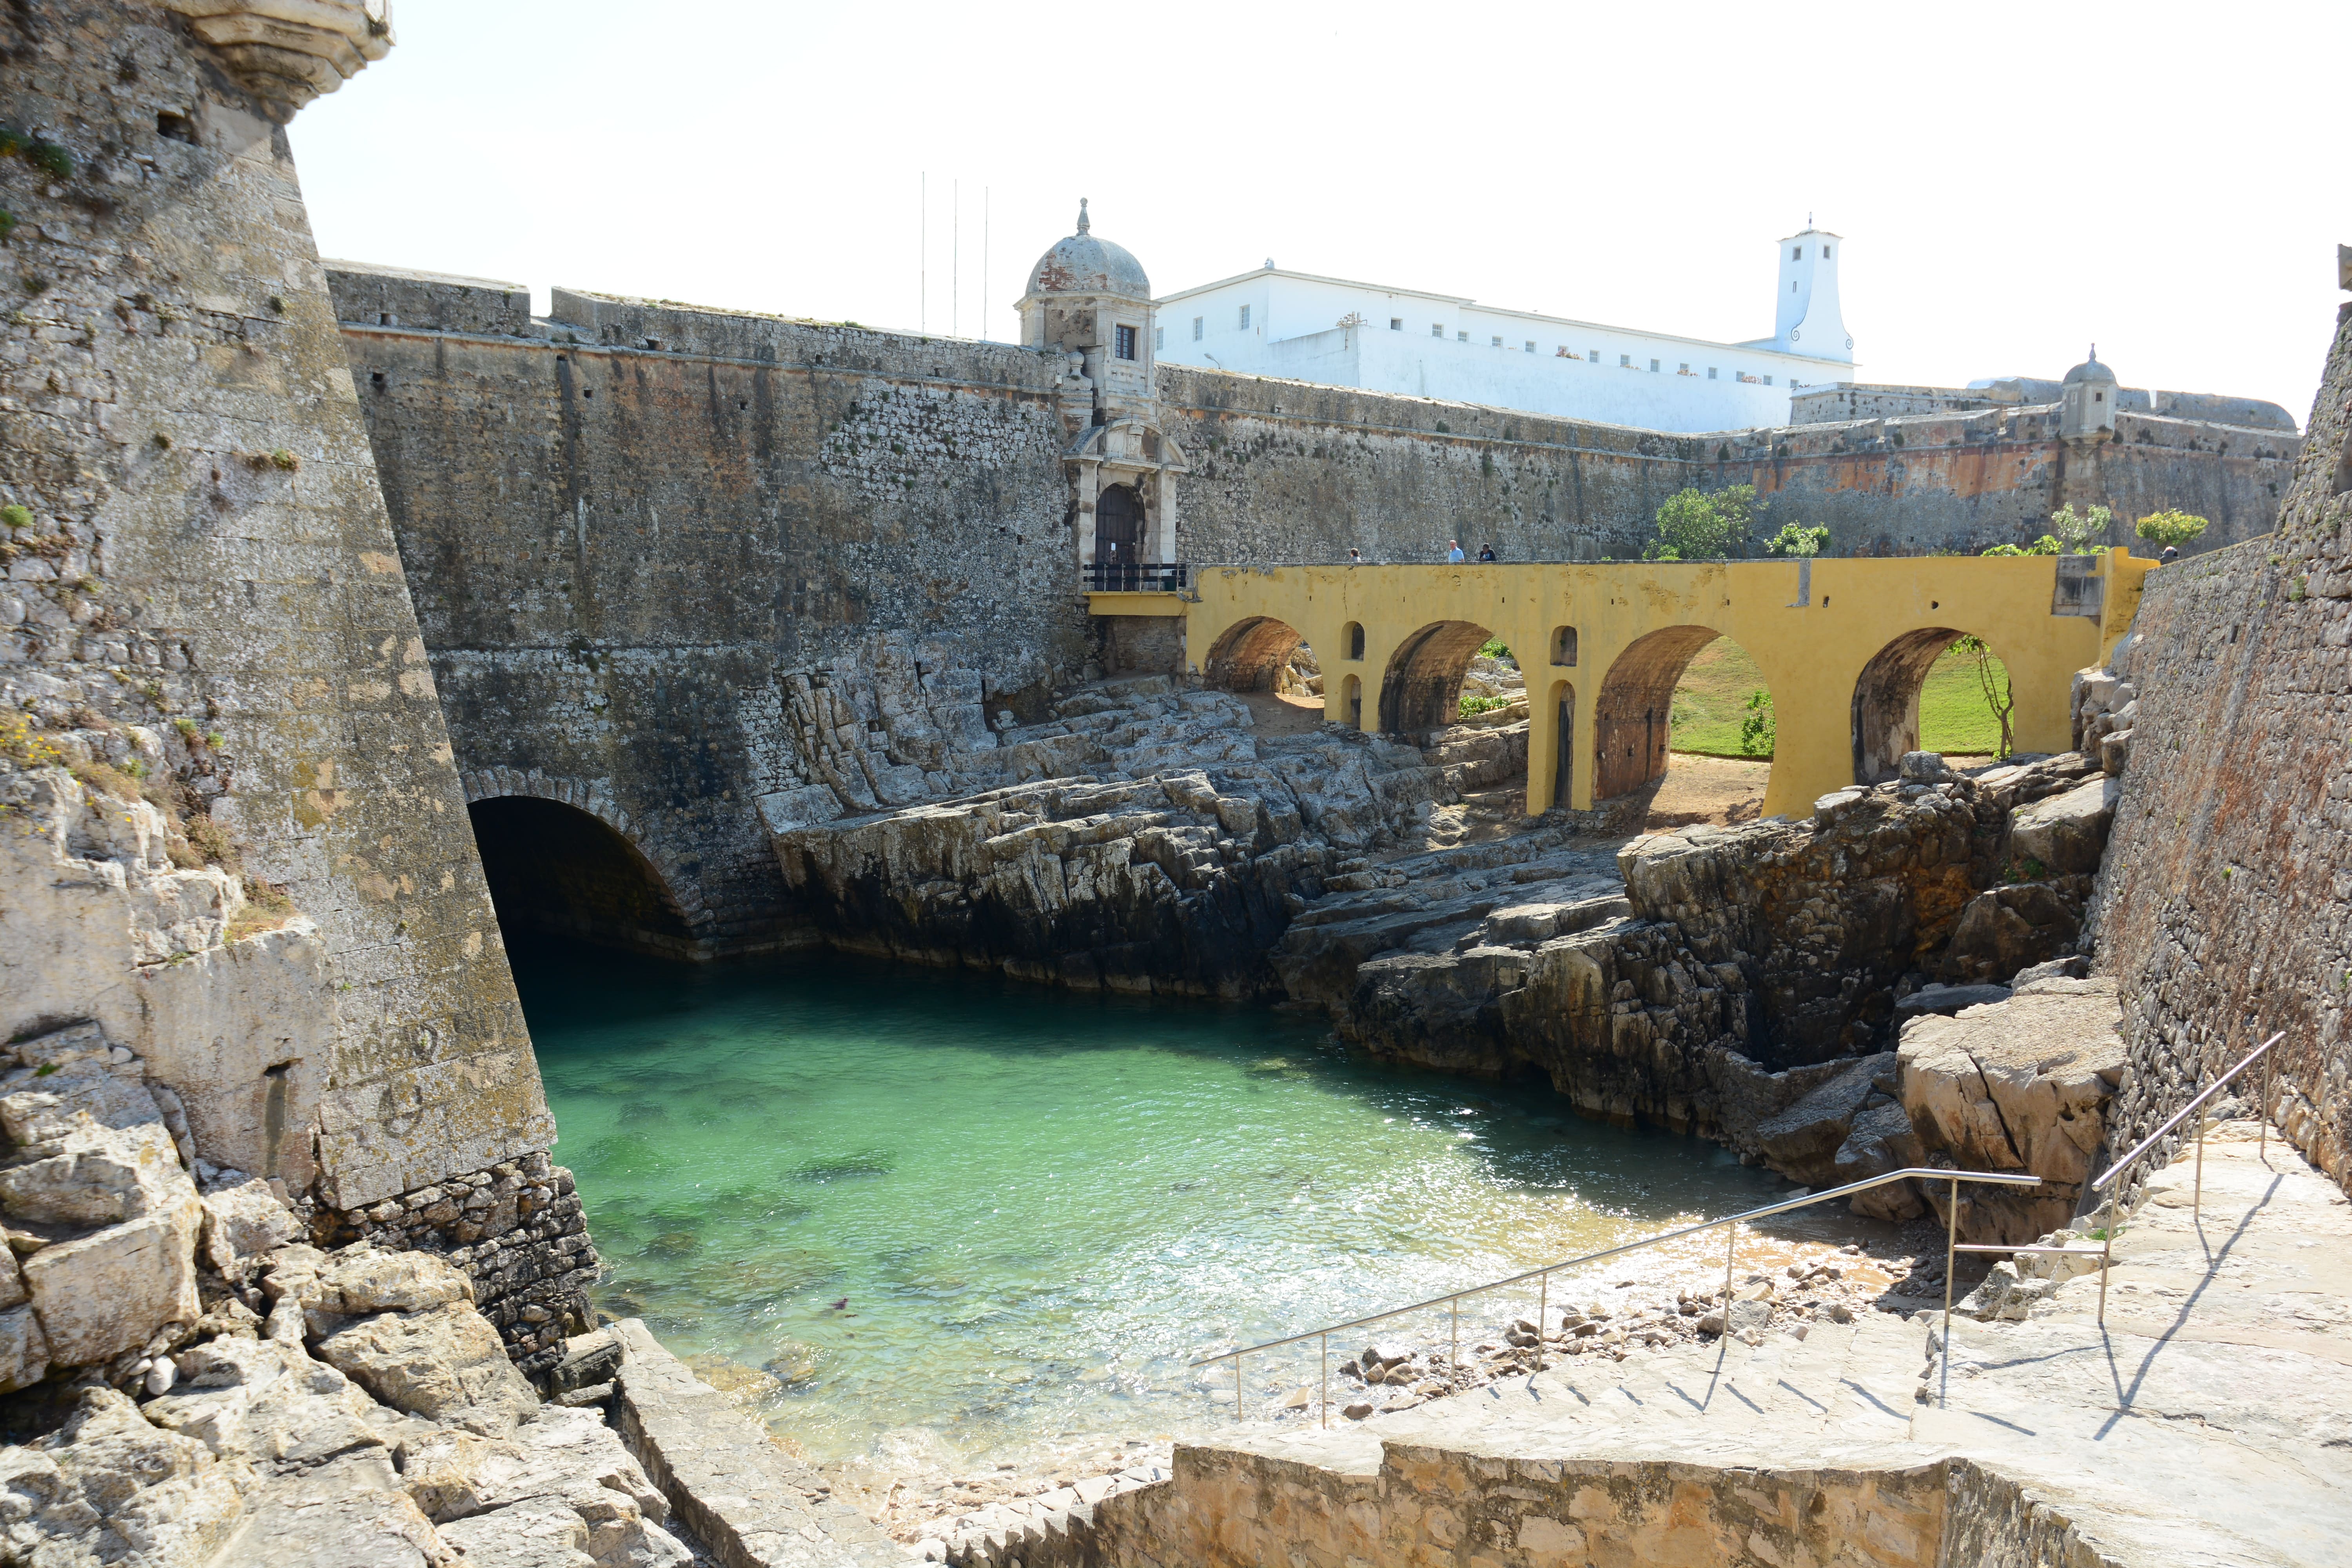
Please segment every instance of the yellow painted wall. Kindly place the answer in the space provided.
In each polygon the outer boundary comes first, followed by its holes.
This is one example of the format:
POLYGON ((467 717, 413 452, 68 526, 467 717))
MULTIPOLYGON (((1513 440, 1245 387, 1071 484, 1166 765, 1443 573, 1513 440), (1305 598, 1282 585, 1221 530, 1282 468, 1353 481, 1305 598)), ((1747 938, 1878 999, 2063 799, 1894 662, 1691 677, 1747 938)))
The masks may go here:
POLYGON ((1296 627, 1315 648, 1324 675, 1328 719, 1340 721, 1346 676, 1361 679, 1364 727, 1377 727, 1381 682, 1391 655, 1419 629, 1439 621, 1471 621, 1511 646, 1527 678, 1530 701, 1528 801, 1537 811, 1549 804, 1557 753, 1555 684, 1565 680, 1575 692, 1571 805, 1591 806, 1597 697, 1614 661, 1637 638, 1669 626, 1697 626, 1734 638, 1755 658, 1773 698, 1778 736, 1764 811, 1806 816, 1818 797, 1853 783, 1852 700, 1865 665, 1891 642, 1909 632, 1945 627, 1982 637, 2006 665, 2016 698, 2015 741, 2022 751, 2061 752, 2070 744, 2069 691, 2076 670, 2103 662, 2127 627, 2151 563, 2116 549, 2099 561, 2106 595, 2100 617, 2051 615, 2057 560, 2052 557, 1917 557, 1817 560, 1811 563, 1810 603, 1799 605, 1799 562, 1318 566, 1202 569, 1184 602, 1187 657, 1195 670, 1224 632, 1251 616, 1274 617, 1296 627), (1555 627, 1578 628, 1578 665, 1565 669, 1546 663, 1555 627), (1346 659, 1341 632, 1350 621, 1365 626, 1363 658, 1346 659))

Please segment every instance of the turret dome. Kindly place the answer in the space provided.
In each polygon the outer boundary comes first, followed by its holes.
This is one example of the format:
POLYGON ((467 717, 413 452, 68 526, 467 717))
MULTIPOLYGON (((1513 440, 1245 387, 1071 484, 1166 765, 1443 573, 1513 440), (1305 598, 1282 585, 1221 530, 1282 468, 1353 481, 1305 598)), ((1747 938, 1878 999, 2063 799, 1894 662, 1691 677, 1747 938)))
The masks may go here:
POLYGON ((1148 276, 1134 257, 1120 246, 1091 237, 1086 201, 1082 198, 1076 233, 1056 242, 1038 259, 1028 279, 1028 293, 1033 296, 1060 294, 1108 294, 1140 300, 1151 298, 1148 276))
POLYGON ((2116 378, 2110 369, 2095 358, 2095 344, 2092 344, 2090 356, 2085 362, 2071 369, 2063 378, 2062 385, 2092 384, 2116 384, 2116 378))

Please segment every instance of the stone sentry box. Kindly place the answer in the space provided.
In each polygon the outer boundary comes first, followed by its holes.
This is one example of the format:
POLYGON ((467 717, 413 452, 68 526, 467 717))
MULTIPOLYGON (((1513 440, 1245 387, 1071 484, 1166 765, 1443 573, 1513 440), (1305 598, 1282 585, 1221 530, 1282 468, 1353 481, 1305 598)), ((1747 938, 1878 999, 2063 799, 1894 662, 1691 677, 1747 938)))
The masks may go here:
MULTIPOLYGON (((1175 561, 1177 554, 1176 477, 1186 470, 1182 449, 1159 427, 1153 308, 1148 277, 1136 258, 1121 247, 1095 237, 1083 199, 1075 233, 1051 246, 1034 267, 1020 308, 1024 346, 1067 356, 1055 387, 1067 445, 1076 564, 1082 570, 1175 561)), ((1095 574, 1097 586, 1122 587, 1116 576, 1095 574)))

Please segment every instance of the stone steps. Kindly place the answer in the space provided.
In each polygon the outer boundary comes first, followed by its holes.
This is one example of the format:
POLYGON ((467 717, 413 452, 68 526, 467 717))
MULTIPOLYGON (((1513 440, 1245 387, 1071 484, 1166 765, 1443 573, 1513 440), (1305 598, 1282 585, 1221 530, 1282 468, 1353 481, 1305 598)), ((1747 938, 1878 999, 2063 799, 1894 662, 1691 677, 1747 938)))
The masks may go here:
POLYGON ((1104 1500, 1167 1481, 1170 1471, 1160 1466, 1142 1466, 1105 1477, 1092 1477, 1036 1496, 996 1504, 928 1526, 932 1534, 908 1550, 917 1561, 946 1563, 955 1568, 1001 1568, 1017 1560, 1025 1568, 1061 1568, 1084 1563, 1094 1534, 1095 1510, 1104 1500))
POLYGON ((2105 1331, 2095 1321, 2098 1277, 2070 1279, 2021 1322, 1954 1321, 1949 1361, 1940 1356, 1940 1313, 1878 1313, 1768 1332, 1758 1345, 1718 1340, 1613 1361, 1589 1356, 1337 1430, 1238 1428, 1176 1450, 1171 1480, 1097 1509, 1090 1561, 1105 1563, 1546 1561, 1685 1562, 1828 1564, 2250 1568, 2352 1562, 2352 1204, 2274 1139, 2264 1163, 2251 1142, 2225 1137, 2207 1149, 2201 1228, 2188 1210, 2185 1159, 2149 1180, 2147 1202, 2119 1236, 2105 1331))

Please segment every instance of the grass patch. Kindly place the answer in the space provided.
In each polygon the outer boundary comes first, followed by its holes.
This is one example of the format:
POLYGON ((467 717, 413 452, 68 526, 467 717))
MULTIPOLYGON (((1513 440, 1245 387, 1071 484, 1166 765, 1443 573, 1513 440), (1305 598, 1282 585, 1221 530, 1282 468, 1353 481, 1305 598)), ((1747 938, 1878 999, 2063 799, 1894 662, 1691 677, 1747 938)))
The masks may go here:
POLYGON ((1465 695, 1461 700, 1459 712, 1461 718, 1467 719, 1478 714, 1509 706, 1513 699, 1502 696, 1465 695))
MULTIPOLYGON (((1766 687, 1761 672, 1746 650, 1727 638, 1717 638, 1693 657, 1674 695, 1672 748, 1675 752, 1738 758, 1759 755, 1743 749, 1741 733, 1751 695, 1766 687)), ((1938 657, 1923 683, 1920 702, 1921 748, 1948 754, 1991 754, 1999 749, 2000 729, 1979 687, 1973 657, 1947 651, 1938 657)), ((2006 693, 2007 675, 1996 662, 1996 678, 2006 693)))
POLYGON ((226 927, 224 941, 231 943, 248 936, 281 927, 299 911, 285 888, 247 874, 242 880, 247 902, 226 927))

